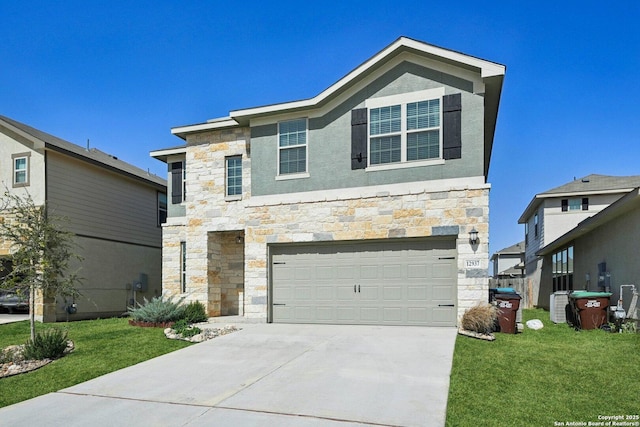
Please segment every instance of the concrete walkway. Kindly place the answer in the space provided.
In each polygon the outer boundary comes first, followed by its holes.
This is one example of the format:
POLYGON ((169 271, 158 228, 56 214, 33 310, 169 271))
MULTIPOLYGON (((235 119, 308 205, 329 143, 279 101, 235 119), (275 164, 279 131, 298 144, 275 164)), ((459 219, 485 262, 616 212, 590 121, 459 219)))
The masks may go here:
POLYGON ((257 324, 235 324, 243 330, 180 350, 54 393, 0 409, 0 425, 27 425, 36 413, 47 426, 276 426, 351 426, 374 425, 407 426, 444 426, 449 383, 456 328, 257 324))
POLYGON ((25 320, 29 320, 29 314, 27 313, 12 313, 0 312, 0 324, 3 324, 17 322, 25 320))

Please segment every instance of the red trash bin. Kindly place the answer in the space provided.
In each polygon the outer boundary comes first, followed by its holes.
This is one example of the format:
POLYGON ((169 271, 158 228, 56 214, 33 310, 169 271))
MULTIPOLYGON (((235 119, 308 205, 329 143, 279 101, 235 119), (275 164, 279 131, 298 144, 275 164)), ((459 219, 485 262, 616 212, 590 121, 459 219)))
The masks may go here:
POLYGON ((517 333, 516 315, 520 304, 521 296, 515 293, 503 293, 501 294, 496 294, 495 298, 498 310, 498 317, 500 329, 500 332, 513 334, 517 333))

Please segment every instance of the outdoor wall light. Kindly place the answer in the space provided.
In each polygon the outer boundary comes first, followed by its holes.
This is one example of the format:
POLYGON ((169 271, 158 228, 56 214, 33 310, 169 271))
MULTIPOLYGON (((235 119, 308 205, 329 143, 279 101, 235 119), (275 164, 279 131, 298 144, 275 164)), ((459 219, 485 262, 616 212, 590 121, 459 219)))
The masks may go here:
POLYGON ((474 228, 470 231, 469 236, 469 240, 472 245, 474 245, 478 243, 478 231, 474 228))

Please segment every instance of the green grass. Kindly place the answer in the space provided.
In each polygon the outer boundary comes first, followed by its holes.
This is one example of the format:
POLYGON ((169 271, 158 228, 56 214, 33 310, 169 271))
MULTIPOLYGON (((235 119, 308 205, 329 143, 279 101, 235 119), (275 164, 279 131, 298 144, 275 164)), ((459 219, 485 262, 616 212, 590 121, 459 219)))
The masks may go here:
MULTIPOLYGON (((135 327, 128 325, 127 319, 116 318, 51 324, 36 324, 36 331, 42 331, 47 328, 55 327, 68 330, 68 337, 75 343, 75 351, 33 372, 0 379, 0 407, 6 406, 51 392, 60 390, 114 371, 190 345, 184 341, 166 339, 162 329, 135 327)), ((0 348, 15 344, 23 344, 29 339, 29 321, 20 322, 0 325, 0 348)))
POLYGON ((607 333, 599 330, 575 331, 564 323, 556 325, 549 321, 549 313, 542 310, 524 310, 523 321, 538 319, 543 320, 544 328, 537 331, 526 328, 522 334, 512 335, 497 333, 494 343, 458 335, 454 354, 447 411, 447 426, 551 426, 571 422, 598 422, 598 415, 636 415, 640 413, 638 372, 640 368, 640 334, 625 334, 607 333))

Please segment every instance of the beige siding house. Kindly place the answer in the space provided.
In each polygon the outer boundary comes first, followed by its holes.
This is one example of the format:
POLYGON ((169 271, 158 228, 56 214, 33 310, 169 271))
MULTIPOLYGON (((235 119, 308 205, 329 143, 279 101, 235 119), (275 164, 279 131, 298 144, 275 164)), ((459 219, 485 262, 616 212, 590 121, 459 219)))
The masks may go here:
MULTIPOLYGON (((36 317, 44 321, 71 320, 121 315, 131 305, 145 297, 149 298, 161 294, 161 223, 166 216, 166 181, 96 149, 86 149, 0 115, 0 178, 2 185, 15 194, 30 195, 37 204, 47 203, 50 210, 57 216, 69 219, 66 226, 75 236, 79 254, 83 257, 79 274, 83 279, 82 296, 79 300, 37 301, 36 317)), ((10 257, 7 243, 3 242, 0 256, 10 257)))
MULTIPOLYGON (((593 174, 572 181, 563 185, 535 195, 517 222, 525 225, 525 257, 526 293, 532 296, 531 305, 548 309, 550 305, 550 295, 555 292, 585 289, 595 285, 587 282, 584 275, 574 276, 575 254, 573 244, 557 250, 549 256, 558 262, 559 267, 551 269, 551 263, 544 264, 540 251, 544 249, 549 251, 549 245, 583 222, 599 213, 632 191, 640 185, 640 176, 613 176, 593 174)), ((597 273, 589 277, 598 277, 597 273)))
POLYGON ((152 152, 152 156, 166 163, 169 176, 169 219, 163 227, 163 291, 206 303, 210 316, 239 315, 262 322, 454 326, 465 309, 488 298, 489 189, 488 173, 505 66, 407 38, 401 37, 318 95, 305 100, 232 111, 229 116, 171 129, 185 144, 152 152))

